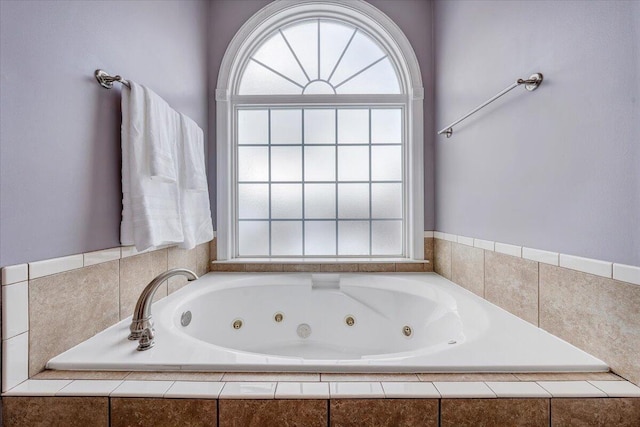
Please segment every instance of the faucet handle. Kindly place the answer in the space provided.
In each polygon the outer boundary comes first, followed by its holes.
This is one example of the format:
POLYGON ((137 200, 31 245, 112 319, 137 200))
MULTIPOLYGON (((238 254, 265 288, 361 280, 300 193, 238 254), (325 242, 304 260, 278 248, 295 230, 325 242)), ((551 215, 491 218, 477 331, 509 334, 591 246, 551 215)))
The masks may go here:
POLYGON ((146 327, 142 332, 137 349, 139 351, 144 351, 152 348, 155 344, 154 340, 155 336, 155 332, 152 327, 146 327))

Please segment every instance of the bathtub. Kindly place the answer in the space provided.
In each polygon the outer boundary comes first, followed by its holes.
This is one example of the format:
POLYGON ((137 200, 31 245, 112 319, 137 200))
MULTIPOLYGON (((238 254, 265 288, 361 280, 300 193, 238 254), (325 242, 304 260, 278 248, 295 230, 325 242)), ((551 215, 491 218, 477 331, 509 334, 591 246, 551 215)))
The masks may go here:
POLYGON ((71 370, 145 370, 303 372, 593 372, 609 370, 606 364, 581 350, 497 307, 455 284, 433 273, 312 274, 308 273, 209 273, 155 304, 152 309, 156 334, 155 347, 146 351, 136 351, 137 342, 127 340, 130 317, 48 361, 47 368, 71 370))

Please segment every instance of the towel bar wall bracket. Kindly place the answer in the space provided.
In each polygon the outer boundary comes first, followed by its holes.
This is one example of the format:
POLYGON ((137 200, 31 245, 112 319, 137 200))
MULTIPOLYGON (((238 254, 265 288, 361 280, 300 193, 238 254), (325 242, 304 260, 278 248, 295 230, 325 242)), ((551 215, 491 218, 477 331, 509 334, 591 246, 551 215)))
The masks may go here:
POLYGON ((113 88, 113 82, 119 82, 126 86, 130 88, 129 83, 119 75, 112 76, 103 70, 97 69, 94 73, 95 78, 101 86, 107 89, 113 88))
POLYGON ((477 107, 459 119, 455 121, 446 127, 437 132, 438 135, 445 134, 448 139, 453 135, 453 127, 486 106, 520 85, 524 84, 526 91, 533 91, 539 87, 543 80, 543 76, 542 73, 534 73, 527 79, 519 79, 514 83, 487 101, 477 107))

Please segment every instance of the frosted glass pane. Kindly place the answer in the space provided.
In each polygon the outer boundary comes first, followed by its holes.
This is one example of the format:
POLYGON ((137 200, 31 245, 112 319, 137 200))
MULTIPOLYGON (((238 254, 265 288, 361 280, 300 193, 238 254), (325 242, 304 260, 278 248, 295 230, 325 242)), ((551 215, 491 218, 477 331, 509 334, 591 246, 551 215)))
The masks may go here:
POLYGON ((302 110, 288 110, 271 110, 271 144, 302 144, 302 110))
POLYGON ((302 152, 300 147, 273 147, 271 150, 271 181, 302 181, 302 152))
POLYGON ((308 83, 303 90, 303 94, 336 94, 335 88, 328 83, 324 81, 317 80, 308 83))
POLYGON ((256 147, 238 147, 238 177, 239 181, 267 181, 269 174, 268 148, 256 147))
POLYGON ((369 218, 369 184, 338 184, 338 217, 342 219, 346 219, 369 218))
POLYGON ((338 221, 338 255, 369 255, 369 221, 338 221))
POLYGON ((385 54, 375 42, 370 37, 359 30, 356 34, 330 80, 334 87, 376 61, 385 56, 385 54))
POLYGON ((280 32, 276 32, 259 47, 252 57, 254 59, 262 63, 299 84, 304 86, 308 80, 305 76, 301 68, 291 51, 287 45, 283 36, 280 32))
POLYGON ((239 92, 240 95, 271 94, 302 94, 302 87, 296 85, 267 69, 253 61, 249 61, 245 69, 240 83, 239 92))
POLYGON ((354 28, 350 26, 332 21, 321 21, 320 28, 320 79, 327 80, 348 42, 354 32, 354 28))
POLYGON ((381 143, 402 143, 402 109, 371 109, 371 129, 372 133, 371 140, 372 144, 381 143))
POLYGON ((268 184, 238 184, 238 211, 239 219, 268 219, 269 215, 269 201, 268 184))
POLYGON ((317 256, 324 255, 336 255, 336 223, 333 221, 305 221, 305 255, 313 255, 317 256))
POLYGON ((366 146, 362 147, 354 146, 350 146, 346 147, 338 147, 338 177, 339 181, 369 181, 369 148, 366 146))
POLYGON ((402 221, 372 221, 372 255, 402 255, 402 221))
POLYGON ((402 184, 388 184, 372 184, 372 218, 402 218, 402 184))
POLYGON ((271 255, 273 256, 296 255, 302 255, 302 221, 277 221, 271 223, 272 248, 271 255))
POLYGON ((395 71, 388 58, 386 58, 368 69, 359 74, 352 79, 347 81, 339 86, 336 86, 336 93, 341 94, 399 94, 401 91, 398 78, 395 71))
POLYGON ((238 250, 239 256, 269 256, 269 223, 266 221, 239 221, 238 226, 238 250))
POLYGON ((344 109, 338 111, 338 143, 369 143, 369 110, 353 109, 344 109))
POLYGON ((336 140, 335 121, 335 110, 331 109, 306 109, 304 112, 304 128, 305 144, 335 144, 336 140))
POLYGON ((305 157, 304 161, 305 169, 304 173, 305 177, 305 181, 335 181, 336 160, 335 157, 335 147, 320 147, 314 146, 312 147, 305 147, 305 157))
POLYGON ((238 144, 269 144, 269 135, 268 110, 238 110, 238 144))
POLYGON ((302 219, 302 184, 272 184, 271 189, 271 214, 272 218, 297 219, 302 219))
POLYGON ((374 146, 371 148, 372 152, 372 180, 402 180, 402 167, 401 146, 374 146))
POLYGON ((306 72, 308 77, 313 80, 318 78, 318 30, 319 20, 314 20, 295 24, 288 27, 282 30, 286 38, 298 59, 306 72))
POLYGON ((335 184, 305 184, 305 218, 308 219, 335 218, 336 214, 336 205, 335 184))

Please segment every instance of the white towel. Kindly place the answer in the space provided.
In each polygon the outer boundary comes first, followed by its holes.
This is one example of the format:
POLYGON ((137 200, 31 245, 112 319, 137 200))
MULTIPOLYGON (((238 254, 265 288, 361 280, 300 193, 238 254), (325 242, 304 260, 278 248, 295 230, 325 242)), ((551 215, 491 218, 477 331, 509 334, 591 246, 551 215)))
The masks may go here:
POLYGON ((122 90, 122 163, 123 207, 121 230, 121 244, 126 245, 135 244, 137 250, 141 251, 153 247, 184 242, 184 238, 181 215, 179 186, 176 177, 178 153, 175 137, 177 130, 177 112, 173 118, 166 112, 160 114, 168 120, 164 124, 169 127, 163 131, 159 128, 163 123, 153 118, 150 122, 147 114, 155 114, 157 110, 147 108, 145 101, 157 96, 147 89, 130 81, 131 87, 130 91, 122 90), (167 135, 174 132, 174 141, 163 140, 164 147, 160 150, 151 150, 149 143, 158 135, 167 135), (161 153, 162 161, 156 164, 161 172, 153 178, 151 170, 152 160, 156 153, 161 153), (155 126, 156 136, 150 137, 148 132, 150 123, 155 126), (166 158, 172 157, 173 179, 171 175, 171 169, 166 158))
POLYGON ((178 113, 174 110, 159 96, 147 88, 144 88, 145 99, 146 119, 145 137, 147 145, 149 160, 149 170, 151 178, 166 182, 176 182, 177 177, 176 170, 175 146, 178 136, 178 128, 179 120, 178 113))
POLYGON ((185 183, 184 187, 190 191, 208 191, 207 178, 205 169, 204 150, 204 139, 202 129, 191 119, 183 114, 180 114, 180 128, 183 147, 184 163, 183 167, 185 183))
POLYGON ((210 208, 209 195, 205 170, 203 132, 193 120, 182 114, 180 114, 180 156, 179 169, 181 212, 184 240, 180 247, 190 250, 199 244, 207 242, 213 239, 213 228, 210 208))

